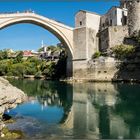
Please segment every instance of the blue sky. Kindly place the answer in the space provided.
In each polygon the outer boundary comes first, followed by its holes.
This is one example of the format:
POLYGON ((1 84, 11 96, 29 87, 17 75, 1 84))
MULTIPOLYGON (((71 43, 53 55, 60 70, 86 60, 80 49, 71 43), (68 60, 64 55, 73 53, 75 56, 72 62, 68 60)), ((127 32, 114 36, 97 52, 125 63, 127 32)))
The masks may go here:
MULTIPOLYGON (((36 13, 61 22, 69 26, 74 27, 74 17, 76 12, 81 9, 90 11, 95 12, 100 14, 104 14, 111 6, 116 6, 120 3, 116 0, 117 1, 107 0, 98 2, 98 0, 90 2, 89 1, 85 2, 65 2, 57 2, 55 1, 51 2, 47 1, 37 2, 9 2, 0 2, 0 13, 5 12, 11 12, 22 11, 30 9, 34 10, 36 13)), ((23 23, 25 24, 18 24, 10 26, 1 30, 0 31, 0 49, 9 48, 11 48, 15 50, 36 50, 40 47, 41 43, 41 40, 44 40, 44 43, 48 45, 55 44, 59 42, 59 40, 53 35, 46 30, 42 28, 35 25, 29 24, 23 23)))

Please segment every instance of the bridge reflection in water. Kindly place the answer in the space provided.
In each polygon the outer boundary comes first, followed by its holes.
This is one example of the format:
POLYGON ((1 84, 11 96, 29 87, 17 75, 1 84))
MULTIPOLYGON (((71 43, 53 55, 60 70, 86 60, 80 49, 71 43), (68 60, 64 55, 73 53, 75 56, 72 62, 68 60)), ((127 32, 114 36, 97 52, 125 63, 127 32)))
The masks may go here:
POLYGON ((100 83, 79 83, 69 84, 58 82, 44 81, 34 80, 36 81, 25 80, 11 81, 12 83, 23 90, 28 94, 29 100, 34 100, 34 96, 42 106, 42 110, 48 106, 55 106, 62 107, 64 111, 63 116, 59 122, 59 124, 65 135, 71 135, 75 138, 87 138, 91 139, 106 138, 140 138, 140 111, 138 108, 140 104, 140 95, 139 93, 140 89, 139 85, 122 84, 100 83), (73 134, 69 134, 70 131, 73 134))

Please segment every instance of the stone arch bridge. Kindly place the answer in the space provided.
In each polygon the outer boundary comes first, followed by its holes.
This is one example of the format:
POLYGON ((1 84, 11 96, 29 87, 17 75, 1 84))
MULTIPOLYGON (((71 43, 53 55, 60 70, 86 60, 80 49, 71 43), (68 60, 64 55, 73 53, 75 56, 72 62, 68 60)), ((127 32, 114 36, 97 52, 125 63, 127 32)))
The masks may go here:
MULTIPOLYGON (((53 34, 63 43, 66 48, 68 54, 67 65, 67 73, 68 77, 69 77, 73 76, 74 70, 78 69, 82 69, 86 68, 86 62, 89 58, 89 52, 91 52, 92 51, 88 48, 87 47, 87 35, 86 35, 88 30, 87 29, 85 26, 80 28, 78 27, 73 28, 56 21, 40 15, 30 12, 26 12, 22 13, 4 13, 0 14, 0 29, 2 29, 15 24, 22 23, 29 23, 37 25, 42 27, 49 31, 53 34)), ((92 32, 93 34, 91 38, 92 38, 93 41, 93 38, 95 36, 97 35, 93 32, 92 32)), ((75 21, 78 21, 78 17, 77 20, 75 21)))

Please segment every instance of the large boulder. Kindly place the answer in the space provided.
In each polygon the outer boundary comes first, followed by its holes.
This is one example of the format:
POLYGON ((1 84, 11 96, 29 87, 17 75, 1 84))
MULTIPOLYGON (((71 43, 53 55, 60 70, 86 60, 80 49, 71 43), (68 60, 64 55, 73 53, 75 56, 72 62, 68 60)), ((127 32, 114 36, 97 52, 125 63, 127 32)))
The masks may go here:
POLYGON ((7 80, 0 77, 0 123, 1 125, 2 124, 1 126, 0 124, 0 131, 1 131, 3 124, 2 121, 2 116, 5 111, 9 109, 14 108, 18 105, 16 104, 19 104, 25 101, 26 99, 26 94, 25 96, 24 92, 17 88, 11 85, 7 80))

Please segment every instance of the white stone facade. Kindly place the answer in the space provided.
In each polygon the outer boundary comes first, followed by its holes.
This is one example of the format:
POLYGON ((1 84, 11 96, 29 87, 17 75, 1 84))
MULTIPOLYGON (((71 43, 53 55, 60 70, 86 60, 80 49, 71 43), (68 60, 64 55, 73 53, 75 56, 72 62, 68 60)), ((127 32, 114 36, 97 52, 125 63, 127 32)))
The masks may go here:
POLYGON ((94 29, 97 33, 99 31, 100 23, 100 17, 102 17, 98 14, 92 12, 81 10, 75 15, 75 28, 85 27, 94 29))
POLYGON ((106 14, 101 17, 100 28, 100 30, 103 30, 109 27, 110 26, 122 26, 127 24, 127 9, 118 7, 112 7, 106 14))
POLYGON ((98 39, 97 34, 99 30, 100 26, 100 20, 101 16, 95 13, 90 12, 88 11, 80 10, 75 16, 75 21, 74 38, 74 58, 78 60, 84 59, 87 60, 91 59, 92 55, 98 50, 98 39))
POLYGON ((75 28, 80 28, 85 27, 90 28, 96 31, 97 32, 101 31, 111 26, 123 26, 127 25, 127 17, 128 11, 126 7, 127 6, 121 5, 124 7, 115 7, 115 6, 110 9, 105 15, 102 15, 102 16, 93 12, 92 12, 81 10, 75 15, 75 28))

